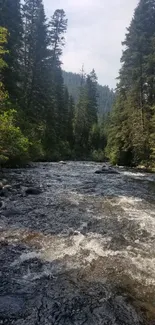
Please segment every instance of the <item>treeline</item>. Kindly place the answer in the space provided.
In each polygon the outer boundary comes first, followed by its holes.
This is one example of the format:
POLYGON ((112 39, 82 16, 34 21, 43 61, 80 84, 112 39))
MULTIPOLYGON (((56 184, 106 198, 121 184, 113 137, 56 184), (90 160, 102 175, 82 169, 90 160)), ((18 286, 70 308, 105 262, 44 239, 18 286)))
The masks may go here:
POLYGON ((125 41, 123 42, 124 50, 121 60, 122 66, 119 75, 119 79, 117 87, 117 97, 111 117, 111 121, 108 130, 108 134, 107 155, 113 163, 124 165, 136 165, 140 164, 147 165, 155 165, 155 0, 140 0, 135 12, 129 28, 127 30, 125 41))
POLYGON ((101 109, 99 101, 100 91, 94 69, 87 75, 82 71, 78 77, 77 98, 73 95, 68 81, 69 92, 64 82, 61 59, 65 42, 65 34, 67 30, 67 20, 64 10, 57 9, 49 19, 45 16, 44 7, 42 0, 23 0, 22 4, 17 0, 0 0, 0 165, 8 164, 13 165, 29 161, 46 160, 50 161, 64 159, 92 159, 102 161, 108 158, 112 163, 117 164, 134 166, 140 164, 153 165, 155 160, 155 9, 154 0, 140 0, 123 43, 124 49, 121 61, 122 65, 119 75, 117 88, 115 94, 108 89, 106 94, 110 94, 107 112, 115 96, 114 108, 111 113, 101 114, 105 110, 105 106, 101 109))
MULTIPOLYGON (((103 115, 111 111, 112 109, 115 97, 115 93, 113 89, 111 89, 107 86, 105 86, 99 85, 97 82, 97 91, 98 97, 97 95, 98 111, 98 115, 99 119, 102 119, 103 115)), ((75 103, 77 103, 79 99, 80 88, 81 82, 81 75, 76 73, 69 72, 63 71, 64 82, 67 87, 69 92, 73 97, 75 101, 75 103)))
POLYGON ((18 164, 31 160, 53 160, 66 159, 89 158, 96 155, 96 151, 104 146, 100 140, 100 129, 97 118, 98 111, 97 96, 97 80, 94 69, 89 75, 85 76, 81 75, 79 100, 75 106, 74 99, 69 93, 67 88, 64 84, 61 59, 64 45, 65 45, 65 34, 67 30, 67 20, 64 10, 56 10, 51 18, 47 19, 44 10, 44 6, 42 0, 24 0, 22 4, 17 0, 0 0, 0 75, 1 79, 0 90, 0 164, 18 164))

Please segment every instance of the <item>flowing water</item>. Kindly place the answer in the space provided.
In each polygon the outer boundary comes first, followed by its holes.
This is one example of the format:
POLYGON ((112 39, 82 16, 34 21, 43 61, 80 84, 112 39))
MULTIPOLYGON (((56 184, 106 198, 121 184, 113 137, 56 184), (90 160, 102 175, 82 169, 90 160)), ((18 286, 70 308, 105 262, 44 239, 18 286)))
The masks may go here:
POLYGON ((28 169, 5 170, 3 175, 13 187, 8 196, 3 198, 3 205, 1 209, 0 230, 0 324, 31 325, 72 325, 151 325, 155 324, 155 175, 130 171, 119 169, 119 174, 107 174, 97 175, 94 171, 100 168, 101 164, 76 162, 69 162, 65 165, 57 163, 45 163, 37 164, 28 169), (41 188, 42 193, 38 195, 25 195, 25 189, 32 186, 41 188))

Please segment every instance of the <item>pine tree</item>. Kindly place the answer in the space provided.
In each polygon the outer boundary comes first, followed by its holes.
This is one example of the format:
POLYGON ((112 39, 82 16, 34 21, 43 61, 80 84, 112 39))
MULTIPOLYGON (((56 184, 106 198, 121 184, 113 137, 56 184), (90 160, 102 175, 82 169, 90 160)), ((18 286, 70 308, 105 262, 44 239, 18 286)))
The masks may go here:
POLYGON ((0 25, 8 30, 8 41, 5 48, 7 52, 5 56, 5 60, 7 64, 7 68, 3 72, 3 81, 6 89, 9 93, 10 98, 13 102, 17 102, 21 93, 20 91, 21 75, 21 71, 20 67, 21 59, 22 36, 22 23, 20 7, 20 0, 0 0, 0 25))
POLYGON ((119 82, 117 88, 117 95, 116 110, 119 118, 116 117, 116 121, 112 118, 115 128, 110 128, 108 147, 110 143, 113 160, 118 163, 128 164, 132 164, 136 165, 149 159, 150 152, 149 143, 149 132, 151 124, 152 114, 151 106, 154 104, 155 98, 155 84, 154 80, 155 64, 155 56, 154 52, 155 40, 155 11, 154 0, 141 0, 136 9, 131 24, 127 31, 125 42, 122 43, 125 47, 121 60, 122 66, 119 77, 119 82))
POLYGON ((67 129, 67 141, 69 142, 70 146, 70 147, 73 151, 74 143, 74 135, 73 124, 75 112, 75 107, 74 100, 72 96, 69 96, 68 110, 67 129))
POLYGON ((149 142, 150 150, 151 152, 150 157, 150 161, 155 168, 155 106, 153 106, 152 109, 152 117, 150 127, 149 142))
MULTIPOLYGON (((115 92, 107 86, 102 86, 98 84, 97 85, 97 92, 98 96, 97 100, 98 104, 98 113, 99 119, 102 119, 103 114, 106 113, 110 112, 112 109, 115 97, 115 92)), ((68 89, 70 95, 72 95, 76 104, 77 104, 79 97, 79 90, 81 83, 81 79, 80 74, 69 72, 63 71, 63 74, 64 82, 68 89)))
POLYGON ((91 134, 93 126, 97 123, 97 111, 98 107, 97 100, 97 78, 94 70, 92 70, 92 72, 85 78, 84 73, 82 70, 81 81, 80 94, 76 109, 74 126, 75 140, 77 153, 78 155, 81 149, 81 155, 89 155, 92 146, 91 141, 92 137, 90 137, 90 132, 91 134))
MULTIPOLYGON (((66 140, 66 135, 65 133, 67 121, 67 117, 65 113, 65 92, 61 66, 61 57, 63 48, 65 44, 64 34, 66 33, 67 27, 67 21, 64 10, 56 10, 50 20, 49 25, 49 31, 48 35, 49 39, 50 54, 48 60, 48 67, 49 73, 50 87, 49 91, 51 94, 51 104, 48 108, 46 122, 46 131, 45 142, 46 147, 49 152, 49 156, 52 155, 54 151, 59 151, 59 143, 62 148, 63 144, 60 143, 66 140), (51 142, 53 145, 53 150, 51 147, 51 142)), ((55 154, 58 156, 58 153, 55 154)))
POLYGON ((47 91, 46 82, 47 72, 46 61, 48 57, 48 51, 47 47, 48 43, 47 34, 47 28, 46 19, 42 2, 42 0, 25 0, 23 8, 23 27, 24 31, 23 42, 23 81, 22 85, 23 91, 22 103, 29 118, 34 123, 38 116, 41 120, 47 101, 47 91))
POLYGON ((7 40, 8 34, 7 29, 0 27, 0 114, 3 108, 4 110, 4 103, 7 97, 7 94, 4 88, 3 79, 3 75, 4 67, 6 70, 7 64, 4 59, 4 55, 6 54, 5 45, 7 44, 7 40))
POLYGON ((87 96, 89 101, 88 106, 88 114, 90 126, 91 126, 96 123, 97 123, 98 104, 97 100, 98 96, 97 91, 97 77, 94 69, 89 73, 91 74, 87 75, 86 82, 86 88, 87 96))
POLYGON ((64 35, 66 33, 67 27, 67 21, 66 16, 64 10, 56 10, 51 18, 49 25, 50 25, 50 33, 49 31, 50 39, 50 43, 52 50, 51 62, 52 74, 52 86, 54 90, 55 94, 55 98, 56 108, 55 106, 56 119, 57 133, 60 139, 63 139, 64 132, 63 131, 63 124, 65 124, 65 115, 64 104, 65 106, 64 99, 64 83, 62 74, 61 63, 61 57, 63 48, 65 44, 65 40, 64 35))
POLYGON ((60 9, 59 9, 55 11, 49 23, 50 29, 49 33, 51 46, 52 46, 52 55, 53 61, 56 65, 56 61, 60 63, 60 58, 62 54, 62 50, 65 44, 64 32, 65 33, 66 33, 67 27, 67 21, 66 16, 64 10, 60 9))
POLYGON ((87 93, 85 87, 82 86, 80 90, 80 95, 79 100, 76 107, 75 117, 74 124, 74 130, 75 144, 75 148, 77 156, 83 158, 81 157, 86 157, 89 153, 89 143, 88 145, 90 128, 89 122, 88 111, 88 100, 87 93))

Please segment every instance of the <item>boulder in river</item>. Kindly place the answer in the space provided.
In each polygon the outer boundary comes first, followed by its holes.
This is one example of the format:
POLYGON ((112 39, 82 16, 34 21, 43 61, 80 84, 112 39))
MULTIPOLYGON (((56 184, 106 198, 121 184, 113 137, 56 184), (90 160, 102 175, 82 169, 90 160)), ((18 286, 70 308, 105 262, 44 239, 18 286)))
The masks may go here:
POLYGON ((99 170, 95 171, 96 174, 119 174, 119 172, 115 169, 109 166, 104 166, 99 170))
POLYGON ((8 184, 7 185, 7 180, 3 179, 0 183, 0 196, 3 197, 7 197, 8 195, 8 190, 9 192, 12 188, 12 186, 8 184))
POLYGON ((8 181, 5 179, 2 180, 3 186, 4 186, 8 184, 8 181))
POLYGON ((58 163, 63 164, 65 165, 67 163, 65 161, 61 161, 58 163))
POLYGON ((41 189, 39 188, 27 188, 25 192, 27 195, 38 195, 42 193, 41 189))
POLYGON ((8 184, 6 185, 5 186, 4 184, 3 189, 10 191, 12 188, 12 186, 8 184))
POLYGON ((4 206, 4 202, 2 201, 0 201, 0 208, 3 208, 4 206))
POLYGON ((0 191, 0 197, 7 197, 8 195, 8 191, 4 186, 0 191))

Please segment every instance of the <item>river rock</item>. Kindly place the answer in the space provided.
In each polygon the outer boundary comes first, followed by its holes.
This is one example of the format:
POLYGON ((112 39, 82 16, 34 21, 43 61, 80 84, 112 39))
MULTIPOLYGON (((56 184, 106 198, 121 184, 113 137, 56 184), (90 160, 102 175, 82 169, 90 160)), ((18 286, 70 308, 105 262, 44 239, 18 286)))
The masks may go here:
POLYGON ((64 164, 65 166, 66 162, 65 161, 61 161, 58 163, 64 164))
POLYGON ((4 189, 8 190, 9 192, 12 188, 12 186, 8 184, 6 185, 4 185, 3 188, 4 189))
POLYGON ((7 197, 8 196, 8 192, 7 188, 3 187, 0 191, 0 196, 3 197, 7 197))
POLYGON ((3 186, 4 186, 8 184, 8 181, 5 179, 2 180, 3 186))
POLYGON ((103 165, 102 169, 95 171, 96 174, 118 174, 120 173, 116 170, 110 167, 104 167, 103 165))
POLYGON ((41 189, 37 188, 30 188, 26 189, 25 193, 28 195, 38 195, 42 193, 41 189))
POLYGON ((0 208, 3 208, 4 204, 4 202, 2 201, 0 201, 0 208))
POLYGON ((14 208, 10 208, 10 209, 4 211, 3 214, 6 218, 7 217, 16 216, 17 214, 17 216, 21 214, 22 212, 19 210, 14 208))

